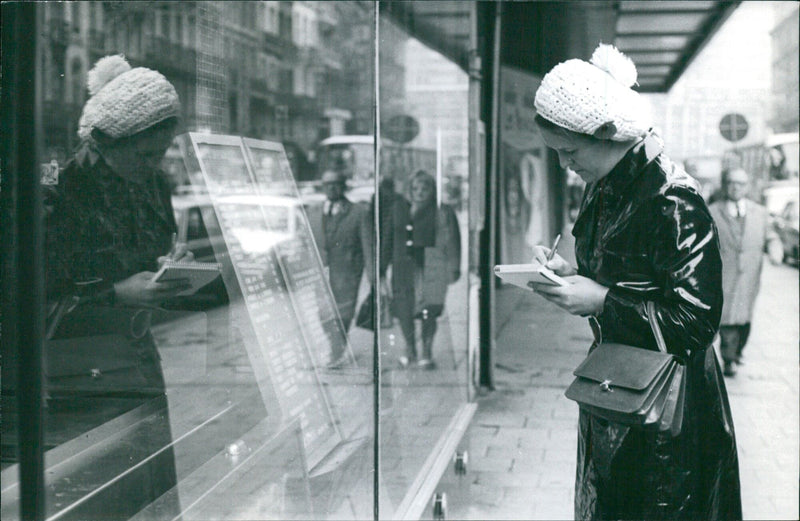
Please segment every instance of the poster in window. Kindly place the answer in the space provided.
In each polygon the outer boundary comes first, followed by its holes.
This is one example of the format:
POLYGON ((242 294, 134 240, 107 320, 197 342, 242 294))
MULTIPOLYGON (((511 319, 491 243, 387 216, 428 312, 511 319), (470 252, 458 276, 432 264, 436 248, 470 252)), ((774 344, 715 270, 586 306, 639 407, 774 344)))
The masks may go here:
POLYGON ((550 213, 548 198, 548 183, 546 165, 546 148, 534 120, 536 113, 534 105, 534 96, 541 80, 537 76, 508 67, 502 67, 501 75, 500 116, 501 120, 499 169, 500 217, 500 263, 508 264, 529 262, 532 257, 532 245, 546 243, 549 237, 550 213))

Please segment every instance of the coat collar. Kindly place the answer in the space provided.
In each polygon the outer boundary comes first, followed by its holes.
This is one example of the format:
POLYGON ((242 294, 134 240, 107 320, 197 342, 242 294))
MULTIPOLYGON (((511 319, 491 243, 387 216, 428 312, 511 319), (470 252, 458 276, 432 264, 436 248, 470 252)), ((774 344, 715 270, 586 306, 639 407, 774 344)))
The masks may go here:
POLYGON ((626 188, 638 177, 641 172, 663 152, 664 145, 662 140, 651 131, 639 142, 630 149, 626 154, 604 178, 597 182, 603 192, 609 195, 620 195, 624 193, 626 188))
POLYGON ((343 197, 335 202, 335 203, 327 199, 325 201, 323 205, 323 214, 327 217, 332 206, 335 204, 337 205, 337 210, 333 217, 337 217, 346 215, 350 210, 352 206, 352 202, 345 197, 343 197))
POLYGON ((109 165, 91 142, 84 141, 79 146, 74 155, 74 162, 81 186, 84 191, 96 191, 109 197, 111 191, 119 191, 123 193, 131 191, 140 192, 146 190, 152 191, 151 196, 139 199, 140 204, 146 204, 158 217, 162 221, 173 227, 175 223, 169 214, 173 210, 164 205, 170 201, 162 201, 162 189, 166 175, 163 171, 155 169, 150 171, 148 180, 142 185, 136 184, 117 174, 109 165))
POLYGON ((626 190, 648 165, 652 163, 663 152, 663 141, 651 131, 639 142, 631 148, 615 166, 610 173, 598 181, 586 186, 585 196, 580 211, 573 228, 573 235, 577 237, 586 233, 586 228, 594 212, 586 210, 596 202, 600 193, 606 198, 620 198, 626 190))

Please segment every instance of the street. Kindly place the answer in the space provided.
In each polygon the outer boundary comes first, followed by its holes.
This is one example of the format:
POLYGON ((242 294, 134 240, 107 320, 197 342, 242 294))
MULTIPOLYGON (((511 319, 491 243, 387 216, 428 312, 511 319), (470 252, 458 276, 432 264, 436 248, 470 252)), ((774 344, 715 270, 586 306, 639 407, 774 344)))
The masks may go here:
POLYGON ((752 334, 744 353, 744 363, 736 377, 726 379, 736 431, 740 461, 743 509, 745 519, 798 519, 799 432, 798 392, 798 270, 788 266, 774 266, 765 261, 761 289, 757 301, 752 334))
MULTIPOLYGON (((498 335, 495 362, 496 389, 479 398, 479 408, 469 430, 470 454, 466 500, 450 502, 449 519, 573 519, 573 493, 575 462, 577 407, 562 395, 572 378, 572 370, 583 358, 592 335, 584 320, 564 314, 534 295, 512 288, 499 290, 497 310, 498 335)), ((798 269, 788 266, 775 266, 765 261, 761 290, 757 301, 751 338, 745 350, 745 358, 737 377, 726 379, 738 443, 744 519, 750 520, 798 519, 798 424, 798 346, 798 269)))

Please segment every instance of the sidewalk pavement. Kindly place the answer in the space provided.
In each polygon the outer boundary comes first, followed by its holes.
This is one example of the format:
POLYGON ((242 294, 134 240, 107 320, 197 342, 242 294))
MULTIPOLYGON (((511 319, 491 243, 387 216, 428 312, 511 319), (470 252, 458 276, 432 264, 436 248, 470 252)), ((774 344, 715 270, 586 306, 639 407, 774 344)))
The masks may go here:
MULTIPOLYGON (((572 378, 572 371, 584 357, 592 338, 587 320, 567 315, 537 296, 514 287, 498 291, 496 315, 498 336, 495 357, 495 389, 478 398, 479 407, 468 431, 469 455, 468 473, 470 502, 449 505, 448 519, 479 519, 552 520, 573 518, 573 492, 576 452, 577 406, 562 395, 572 378)), ((792 267, 767 265, 763 272, 761 293, 757 302, 751 339, 745 350, 745 363, 735 378, 727 381, 738 444, 744 515, 745 519, 798 519, 798 321, 798 270, 792 267)))

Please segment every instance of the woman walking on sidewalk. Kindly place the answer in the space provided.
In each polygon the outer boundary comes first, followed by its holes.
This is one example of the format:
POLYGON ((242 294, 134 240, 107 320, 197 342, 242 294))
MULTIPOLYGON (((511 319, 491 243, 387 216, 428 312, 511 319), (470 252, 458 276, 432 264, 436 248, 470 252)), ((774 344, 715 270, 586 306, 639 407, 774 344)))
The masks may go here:
POLYGON ((573 314, 590 317, 597 346, 601 340, 659 350, 649 324, 647 301, 655 303, 655 318, 665 337, 667 350, 686 362, 686 399, 681 434, 636 429, 580 411, 575 496, 575 519, 742 519, 736 442, 725 386, 711 343, 718 328, 722 304, 721 264, 716 228, 694 180, 662 154, 663 142, 652 132, 642 98, 630 88, 636 81, 635 65, 612 46, 599 45, 590 62, 573 59, 557 65, 544 78, 536 94, 537 121, 546 144, 557 152, 562 167, 574 170, 587 184, 574 229, 577 269, 556 254, 548 263, 549 248, 535 247, 535 258, 569 281, 568 287, 535 285, 534 291, 573 314))
POLYGON ((434 369, 436 365, 433 359, 433 343, 437 327, 437 318, 443 314, 448 286, 460 278, 461 240, 456 215, 450 206, 445 204, 437 205, 435 179, 425 171, 418 171, 410 178, 409 201, 398 197, 393 204, 392 303, 393 314, 399 321, 406 345, 406 354, 400 358, 400 364, 405 367, 414 362, 421 368, 434 369), (421 320, 422 340, 421 358, 417 359, 415 320, 421 320))

